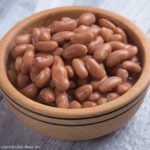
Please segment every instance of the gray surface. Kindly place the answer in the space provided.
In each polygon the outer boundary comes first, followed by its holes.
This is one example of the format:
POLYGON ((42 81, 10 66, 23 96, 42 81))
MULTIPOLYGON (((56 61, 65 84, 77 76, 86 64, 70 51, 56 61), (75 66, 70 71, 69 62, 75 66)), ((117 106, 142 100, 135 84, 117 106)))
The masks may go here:
MULTIPOLYGON (((57 140, 48 138, 40 135, 29 129, 16 119, 6 106, 3 101, 0 101, 0 149, 5 148, 4 146, 14 146, 21 145, 20 149, 25 149, 25 146, 31 146, 30 149, 35 149, 35 148, 45 150, 95 150, 149 150, 150 148, 150 88, 142 106, 135 116, 125 126, 114 133, 105 137, 89 141, 77 142, 70 142, 57 140)), ((84 5, 95 6, 100 8, 104 8, 118 13, 126 17, 131 20, 143 30, 150 39, 150 0, 129 0, 131 1, 123 0, 65 0, 67 1, 59 0, 0 0, 0 38, 15 24, 22 19, 36 12, 46 9, 59 6, 70 5, 84 5)))

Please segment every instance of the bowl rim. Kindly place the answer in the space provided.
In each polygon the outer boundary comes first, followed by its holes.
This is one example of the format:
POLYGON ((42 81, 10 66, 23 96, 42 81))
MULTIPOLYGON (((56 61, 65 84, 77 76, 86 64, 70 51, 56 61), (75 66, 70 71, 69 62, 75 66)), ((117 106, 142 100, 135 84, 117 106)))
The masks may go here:
POLYGON ((105 114, 124 106, 130 102, 131 102, 137 97, 147 88, 150 81, 149 73, 150 73, 149 65, 150 61, 150 44, 148 40, 142 31, 135 25, 132 22, 125 18, 113 12, 106 10, 98 8, 86 6, 66 6, 64 7, 59 7, 50 9, 34 14, 20 22, 16 25, 10 30, 7 33, 3 38, 0 43, 0 66, 1 70, 0 81, 0 87, 5 94, 17 104, 23 106, 25 109, 30 110, 35 113, 40 113, 41 115, 45 115, 50 117, 53 116, 59 118, 86 118, 99 115, 105 114), (141 75, 137 81, 131 89, 123 95, 112 101, 108 103, 94 107, 81 109, 66 109, 53 107, 44 105, 30 99, 23 95, 18 91, 13 86, 8 79, 7 76, 5 68, 5 63, 4 63, 6 55, 6 51, 8 44, 13 36, 13 34, 17 32, 17 30, 28 25, 41 18, 47 15, 55 15, 55 13, 74 11, 78 11, 80 10, 84 12, 90 12, 97 13, 101 14, 110 18, 113 18, 118 21, 125 25, 129 28, 134 31, 134 33, 138 38, 140 40, 142 47, 143 45, 144 65, 141 75))

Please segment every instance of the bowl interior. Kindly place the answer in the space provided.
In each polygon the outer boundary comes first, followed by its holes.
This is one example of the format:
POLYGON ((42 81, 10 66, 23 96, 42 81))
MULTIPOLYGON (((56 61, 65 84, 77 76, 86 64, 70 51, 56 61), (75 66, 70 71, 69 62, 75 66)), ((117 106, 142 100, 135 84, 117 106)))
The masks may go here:
POLYGON ((144 81, 143 85, 141 85, 141 89, 139 89, 138 85, 143 82, 139 81, 141 77, 145 70, 147 71, 147 66, 146 68, 145 63, 147 63, 147 59, 146 48, 149 47, 147 39, 145 37, 141 31, 134 25, 131 22, 124 18, 111 12, 105 10, 89 7, 61 7, 63 8, 58 8, 45 11, 34 15, 17 24, 12 30, 8 32, 6 36, 4 37, 3 42, 1 47, 3 49, 1 54, 2 62, 1 67, 2 65, 3 79, 3 83, 5 79, 7 84, 3 85, 2 86, 4 90, 7 90, 7 93, 12 96, 14 100, 18 102, 22 105, 25 104, 25 107, 29 107, 28 106, 33 109, 34 106, 35 111, 39 111, 40 108, 42 114, 43 113, 49 113, 52 115, 56 115, 60 116, 60 117, 64 115, 69 117, 86 116, 94 115, 98 113, 104 113, 117 108, 126 104, 130 101, 131 101, 147 86, 148 82, 149 81, 144 81), (95 14, 97 18, 106 18, 113 22, 118 26, 124 29, 130 42, 138 47, 139 51, 139 55, 142 63, 143 68, 145 68, 137 82, 141 82, 139 84, 136 83, 131 90, 118 98, 117 99, 102 106, 98 106, 93 108, 89 108, 74 110, 67 110, 43 105, 33 101, 27 98, 20 93, 12 86, 8 80, 6 73, 6 69, 8 58, 9 53, 12 49, 14 45, 13 39, 14 39, 16 35, 23 33, 31 32, 31 30, 35 27, 44 26, 48 26, 54 20, 58 20, 62 17, 66 16, 68 17, 77 18, 82 12, 91 12, 95 14), (15 94, 12 93, 14 90, 15 94), (8 86, 6 89, 6 85, 8 86), (31 107, 31 105, 35 105, 33 106, 31 107), (121 101, 124 100, 123 102, 121 101))

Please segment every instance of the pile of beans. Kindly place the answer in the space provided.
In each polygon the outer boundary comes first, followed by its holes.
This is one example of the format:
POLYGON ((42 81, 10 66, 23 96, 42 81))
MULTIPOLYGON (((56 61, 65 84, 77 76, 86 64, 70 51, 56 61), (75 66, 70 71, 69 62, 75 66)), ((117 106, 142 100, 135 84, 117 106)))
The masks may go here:
POLYGON ((110 21, 104 18, 100 18, 96 19, 95 14, 87 12, 80 15, 79 18, 74 19, 69 17, 62 17, 61 20, 54 21, 47 27, 41 27, 33 28, 31 32, 29 33, 18 35, 15 39, 15 45, 11 52, 8 63, 7 71, 8 77, 12 84, 24 95, 38 102, 48 105, 60 108, 79 108, 92 107, 106 103, 115 99, 129 90, 135 82, 140 74, 141 70, 140 62, 138 56, 138 49, 135 45, 129 44, 126 34, 122 28, 118 27, 110 21))

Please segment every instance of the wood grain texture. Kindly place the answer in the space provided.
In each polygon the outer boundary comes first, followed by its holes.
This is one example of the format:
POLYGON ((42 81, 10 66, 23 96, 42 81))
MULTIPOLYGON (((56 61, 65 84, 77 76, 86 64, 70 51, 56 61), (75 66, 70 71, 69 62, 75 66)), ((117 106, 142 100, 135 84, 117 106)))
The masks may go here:
MULTIPOLYGON (((73 142, 61 141, 47 138, 40 135, 27 128, 16 119, 8 109, 2 101, 0 101, 0 145, 31 145, 36 146, 34 145, 40 146, 40 149, 49 150, 61 149, 68 150, 72 149, 73 150, 84 150, 82 149, 89 150, 109 150, 107 149, 115 150, 117 149, 130 150, 134 149, 139 150, 145 150, 149 149, 150 143, 149 137, 150 129, 150 101, 148 100, 150 97, 150 89, 144 101, 144 103, 137 114, 135 116, 125 127, 112 134, 102 138, 90 141, 80 142, 73 142)), ((15 24, 22 19, 30 15, 35 12, 52 7, 68 5, 84 5, 101 7, 118 13, 128 18, 136 23, 147 35, 150 39, 150 21, 149 17, 150 9, 149 11, 150 5, 150 1, 146 0, 141 1, 139 0, 131 0, 127 2, 126 0, 117 1, 115 0, 107 0, 103 1, 95 0, 79 0, 73 1, 75 0, 68 0, 64 2, 61 0, 50 0, 52 1, 44 0, 39 0, 35 1, 27 0, 9 0, 9 2, 4 0, 0 0, 0 38, 15 24)))

